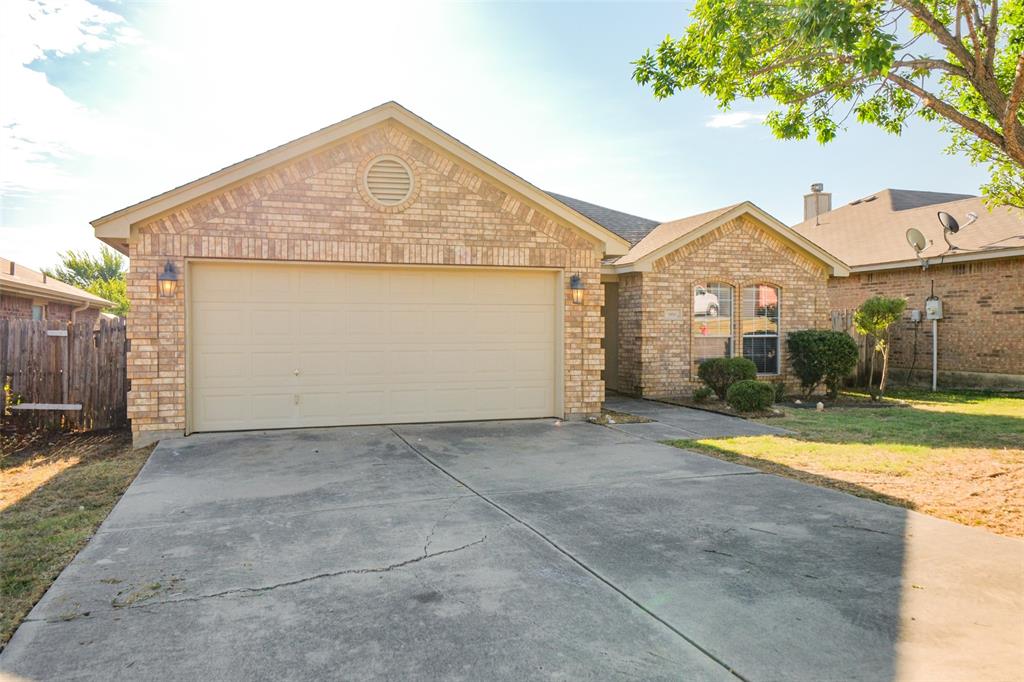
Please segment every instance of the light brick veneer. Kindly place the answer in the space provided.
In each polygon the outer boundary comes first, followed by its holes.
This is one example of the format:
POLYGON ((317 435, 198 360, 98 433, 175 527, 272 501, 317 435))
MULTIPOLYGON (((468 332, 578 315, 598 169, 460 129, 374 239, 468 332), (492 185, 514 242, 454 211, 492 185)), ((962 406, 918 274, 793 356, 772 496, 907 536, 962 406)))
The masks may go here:
MULTIPOLYGON (((935 294, 942 299, 944 317, 939 323, 938 365, 940 372, 1000 374, 1014 376, 1020 380, 1009 384, 1024 385, 1024 258, 1008 258, 955 264, 931 265, 925 272, 918 267, 852 274, 849 278, 834 278, 828 283, 832 309, 840 310, 854 309, 871 296, 882 295, 906 298, 908 309, 901 322, 895 325, 892 334, 892 366, 897 369, 931 370, 931 323, 927 321, 917 324, 910 321, 910 309, 923 310, 925 300, 930 294, 933 280, 935 294), (915 363, 915 329, 917 336, 915 363)), ((985 385, 984 377, 950 377, 954 382, 963 385, 985 385)))
POLYGON ((693 287, 714 281, 728 283, 735 288, 734 332, 733 347, 737 356, 742 350, 739 321, 742 286, 763 283, 780 287, 780 320, 781 377, 794 387, 798 383, 791 375, 785 349, 785 334, 801 329, 830 327, 826 268, 819 261, 793 248, 754 219, 745 216, 729 222, 655 262, 652 271, 621 275, 619 279, 619 387, 623 392, 653 397, 689 394, 699 383, 691 350, 693 330, 693 287))
POLYGON ((182 272, 188 258, 221 258, 313 262, 539 267, 560 269, 583 276, 586 288, 585 303, 575 306, 565 290, 564 403, 567 417, 599 413, 604 390, 600 375, 603 365, 599 244, 452 157, 399 124, 389 120, 306 157, 270 171, 133 228, 127 292, 133 305, 128 319, 130 391, 128 409, 137 443, 186 429, 185 309, 187 281, 171 299, 158 298, 155 279, 168 259, 182 272), (401 157, 413 170, 416 184, 412 198, 398 209, 380 207, 360 194, 357 180, 367 160, 384 153, 401 157))

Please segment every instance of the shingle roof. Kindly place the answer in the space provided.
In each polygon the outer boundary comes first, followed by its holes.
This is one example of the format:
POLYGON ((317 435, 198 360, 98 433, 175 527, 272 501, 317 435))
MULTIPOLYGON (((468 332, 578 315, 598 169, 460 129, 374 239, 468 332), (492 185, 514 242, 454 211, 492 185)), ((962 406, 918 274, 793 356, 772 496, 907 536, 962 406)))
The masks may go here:
POLYGON ((635 245, 662 223, 660 221, 644 218, 551 192, 546 193, 552 197, 593 221, 629 241, 631 245, 635 245))
POLYGON ((10 275, 12 262, 7 259, 0 257, 0 291, 7 291, 13 294, 30 295, 46 300, 54 300, 68 302, 87 303, 94 307, 108 307, 114 304, 105 299, 50 277, 46 277, 41 273, 19 264, 14 264, 14 274, 10 275))
POLYGON ((980 198, 968 195, 886 189, 793 226, 794 230, 852 266, 862 269, 868 266, 915 260, 914 249, 907 243, 905 235, 909 227, 922 231, 929 245, 921 254, 925 257, 938 256, 948 249, 936 213, 941 210, 950 213, 963 225, 967 222, 967 212, 978 213, 978 220, 951 238, 951 242, 961 248, 959 253, 991 252, 994 257, 1004 250, 1024 248, 1024 212, 1004 207, 989 211, 980 198))
POLYGON ((623 265, 633 263, 690 232, 701 227, 737 206, 739 204, 734 204, 703 213, 664 223, 659 225, 633 246, 629 253, 615 261, 615 265, 623 265))
POLYGON ((882 191, 888 193, 893 211, 899 211, 966 199, 975 198, 975 195, 898 189, 888 189, 882 191))

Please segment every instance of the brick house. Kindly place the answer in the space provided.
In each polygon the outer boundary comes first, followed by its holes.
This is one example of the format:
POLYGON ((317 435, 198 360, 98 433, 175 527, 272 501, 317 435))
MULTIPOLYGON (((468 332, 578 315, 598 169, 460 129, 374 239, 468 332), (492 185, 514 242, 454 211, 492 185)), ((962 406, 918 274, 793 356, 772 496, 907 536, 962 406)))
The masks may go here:
POLYGON ((601 277, 605 291, 605 387, 644 398, 686 395, 700 384, 696 374, 700 361, 715 357, 744 356, 755 361, 760 379, 786 382, 793 389, 799 381, 792 375, 784 349, 785 335, 792 330, 829 327, 827 282, 831 276, 845 277, 846 265, 748 201, 664 223, 616 211, 560 195, 553 196, 629 239, 632 246, 628 254, 604 260, 601 277))
POLYGON ((828 286, 831 308, 838 313, 852 310, 873 295, 902 296, 908 301, 907 311, 893 331, 892 362, 894 376, 902 380, 910 372, 915 382, 929 384, 931 372, 932 327, 923 314, 925 299, 934 294, 942 301, 943 317, 938 323, 938 383, 946 387, 1024 388, 1024 211, 1002 207, 989 210, 978 196, 886 189, 832 210, 830 194, 819 190, 805 196, 805 220, 793 229, 838 256, 851 267, 850 277, 830 279, 828 286), (939 210, 950 214, 962 225, 958 233, 946 236, 955 249, 950 249, 937 216, 939 210), (911 227, 920 231, 928 244, 918 257, 905 235, 911 227), (978 217, 971 223, 970 213, 978 217))
POLYGON ((4 258, 0 257, 0 319, 26 319, 66 321, 80 323, 94 323, 103 308, 113 306, 111 302, 4 258))
POLYGON ((691 387, 694 356, 748 352, 768 376, 786 375, 777 340, 788 329, 828 325, 826 282, 847 272, 842 263, 748 202, 683 221, 626 226, 609 218, 619 213, 541 191, 393 102, 389 103, 92 222, 97 237, 129 256, 129 414, 137 443, 194 431, 530 417, 582 418, 600 412, 607 381, 620 389, 646 395, 675 392, 691 387), (614 325, 612 348, 605 352, 606 323, 614 325), (694 299, 703 307, 695 318, 694 299))

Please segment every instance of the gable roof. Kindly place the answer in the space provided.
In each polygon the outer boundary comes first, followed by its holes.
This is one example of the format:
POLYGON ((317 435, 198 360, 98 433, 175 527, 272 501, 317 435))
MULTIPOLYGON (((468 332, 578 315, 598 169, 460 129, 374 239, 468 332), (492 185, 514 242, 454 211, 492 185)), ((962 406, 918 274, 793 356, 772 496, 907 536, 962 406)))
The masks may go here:
POLYGON ((833 255, 797 233, 751 202, 747 201, 684 218, 660 224, 632 247, 628 254, 606 264, 608 271, 615 273, 649 271, 656 260, 669 254, 721 226, 742 216, 750 216, 784 240, 825 264, 833 276, 848 276, 849 267, 833 255))
POLYGON ((621 255, 627 252, 630 243, 624 238, 547 194, 396 103, 391 101, 235 164, 199 179, 92 221, 96 237, 123 251, 131 237, 131 226, 167 212, 211 193, 239 183, 256 174, 306 155, 386 120, 395 120, 463 162, 477 169, 511 190, 523 196, 559 219, 602 243, 606 255, 621 255))
POLYGON ((922 232, 929 244, 921 255, 927 258, 942 256, 945 261, 994 258, 1024 255, 1024 211, 1003 207, 990 211, 978 196, 890 189, 886 189, 795 225, 793 230, 841 258, 857 271, 916 266, 919 262, 905 235, 908 228, 916 228, 922 232), (950 238, 951 242, 959 247, 959 251, 943 255, 948 250, 937 215, 938 211, 949 212, 964 226, 969 212, 978 214, 978 220, 950 238))
POLYGON ((549 191, 548 194, 573 209, 624 238, 633 246, 660 225, 660 221, 644 218, 594 204, 549 191))
POLYGON ((114 303, 76 287, 70 285, 2 257, 0 257, 0 292, 29 297, 74 304, 78 306, 87 305, 94 308, 110 307, 114 303), (13 266, 14 274, 10 274, 13 266))

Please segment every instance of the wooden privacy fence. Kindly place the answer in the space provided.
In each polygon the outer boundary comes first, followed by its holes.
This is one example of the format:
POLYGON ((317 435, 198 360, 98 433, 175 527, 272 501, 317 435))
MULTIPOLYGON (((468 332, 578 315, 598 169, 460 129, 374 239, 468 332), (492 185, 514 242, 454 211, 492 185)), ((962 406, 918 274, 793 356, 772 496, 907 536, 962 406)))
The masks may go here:
POLYGON ((126 424, 126 341, 124 320, 100 320, 98 327, 88 324, 73 324, 56 321, 0 320, 0 378, 10 390, 4 391, 1 415, 6 425, 28 428, 91 430, 117 427, 126 424))

